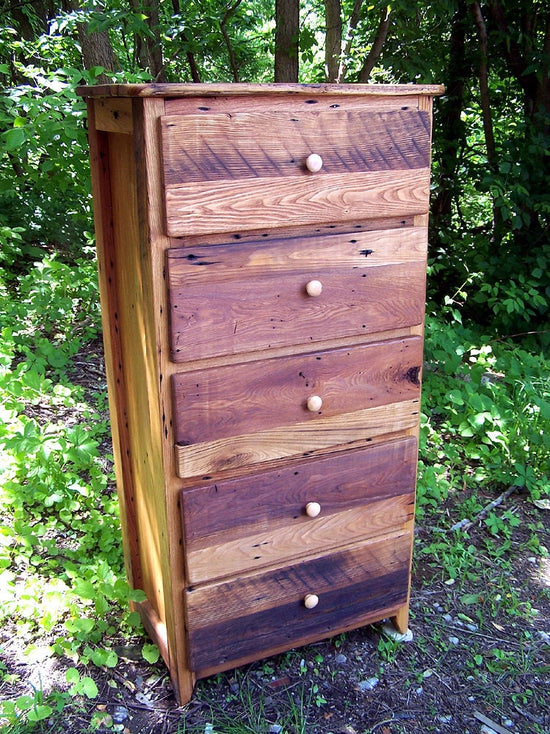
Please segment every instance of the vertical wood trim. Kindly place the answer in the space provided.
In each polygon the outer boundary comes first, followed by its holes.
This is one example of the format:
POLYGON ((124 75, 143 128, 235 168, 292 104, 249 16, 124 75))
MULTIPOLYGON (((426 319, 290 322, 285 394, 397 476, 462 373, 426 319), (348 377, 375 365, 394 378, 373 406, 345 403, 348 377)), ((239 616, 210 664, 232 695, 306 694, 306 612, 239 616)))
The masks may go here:
POLYGON ((158 529, 162 552, 160 562, 163 580, 165 624, 173 683, 180 701, 188 701, 192 694, 196 676, 188 670, 186 647, 185 613, 182 600, 184 584, 183 572, 184 566, 183 541, 179 505, 179 487, 176 479, 172 440, 172 405, 169 375, 171 369, 169 364, 168 309, 164 269, 165 252, 171 245, 165 232, 162 171, 160 154, 161 148, 159 118, 166 112, 164 99, 133 100, 135 129, 135 157, 137 169, 140 246, 141 258, 149 260, 150 274, 152 331, 157 369, 157 386, 150 386, 159 396, 158 412, 160 449, 162 456, 164 483, 162 495, 156 498, 156 506, 159 517, 158 529))
POLYGON ((433 103, 433 97, 426 95, 420 95, 418 98, 418 110, 425 111, 429 113, 431 118, 433 103))
POLYGON ((95 121, 95 102, 88 99, 89 138, 98 270, 98 275, 109 404, 116 481, 120 507, 120 517, 127 577, 134 588, 142 588, 139 540, 136 523, 134 485, 130 460, 130 441, 127 416, 127 392, 118 319, 119 307, 116 282, 115 249, 109 157, 109 137, 107 133, 97 131, 95 121))

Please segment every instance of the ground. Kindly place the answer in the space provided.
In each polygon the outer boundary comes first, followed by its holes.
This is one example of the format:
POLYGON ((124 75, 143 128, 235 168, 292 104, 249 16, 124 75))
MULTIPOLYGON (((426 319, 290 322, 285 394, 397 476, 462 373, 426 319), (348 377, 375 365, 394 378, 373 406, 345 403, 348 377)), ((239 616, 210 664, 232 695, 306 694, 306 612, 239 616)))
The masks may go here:
MULTIPOLYGON (((445 504, 422 513, 417 524, 412 582, 410 630, 413 640, 397 642, 387 635, 382 625, 371 626, 198 682, 191 703, 178 708, 163 662, 149 664, 140 656, 145 637, 109 639, 120 659, 115 668, 80 667, 81 675, 93 676, 99 690, 96 698, 71 699, 60 716, 54 715, 40 726, 12 732, 43 731, 66 733, 121 731, 127 734, 168 734, 174 732, 201 734, 330 734, 394 734, 437 731, 443 734, 550 733, 550 557, 549 511, 518 490, 507 495, 494 514, 513 516, 518 522, 490 527, 481 519, 465 530, 450 531, 472 489, 450 494, 445 504)), ((27 643, 20 628, 5 623, 0 633, 5 669, 0 689, 0 700, 13 699, 36 688, 51 691, 67 689, 65 671, 73 662, 39 653, 46 648, 38 646, 35 657, 21 654, 27 643)), ((487 493, 476 498, 485 507, 498 493, 487 493)))

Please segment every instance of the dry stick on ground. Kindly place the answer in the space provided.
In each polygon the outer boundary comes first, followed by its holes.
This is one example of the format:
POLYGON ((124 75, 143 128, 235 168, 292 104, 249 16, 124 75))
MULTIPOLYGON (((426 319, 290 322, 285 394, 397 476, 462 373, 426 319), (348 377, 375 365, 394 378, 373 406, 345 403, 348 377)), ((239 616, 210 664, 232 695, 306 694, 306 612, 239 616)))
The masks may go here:
POLYGON ((458 530, 465 530, 476 524, 488 514, 493 509, 499 505, 519 488, 514 485, 510 487, 497 498, 484 507, 472 520, 464 519, 452 526, 447 532, 458 530))

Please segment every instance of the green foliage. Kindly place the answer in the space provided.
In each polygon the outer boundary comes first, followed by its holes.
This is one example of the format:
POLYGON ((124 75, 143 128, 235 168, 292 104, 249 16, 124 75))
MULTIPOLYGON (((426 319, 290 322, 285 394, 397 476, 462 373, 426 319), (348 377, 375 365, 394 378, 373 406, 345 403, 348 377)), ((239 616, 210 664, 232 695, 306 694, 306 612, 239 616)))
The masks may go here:
MULTIPOLYGON (((121 629, 129 632, 138 621, 128 609, 130 599, 143 600, 142 592, 131 592, 124 577, 117 504, 108 456, 104 455, 110 429, 105 414, 105 385, 99 383, 97 393, 90 395, 70 382, 70 372, 84 343, 96 338, 99 330, 95 263, 83 258, 73 267, 47 256, 16 282, 1 285, 0 308, 3 323, 12 325, 3 329, 0 350, 0 622, 11 620, 30 642, 48 634, 52 640, 51 651, 81 663, 110 668, 119 662, 114 650, 104 647, 105 637, 121 629)), ((49 717, 53 706, 40 700, 33 701, 5 702, 3 713, 15 728, 49 717)), ((92 696, 93 688, 89 678, 71 680, 71 696, 92 696)))
POLYGON ((534 500, 549 493, 550 459, 550 379, 547 359, 542 355, 493 340, 476 330, 452 321, 448 325, 438 318, 428 316, 426 328, 426 367, 424 377, 419 490, 420 515, 424 504, 437 507, 453 488, 484 487, 505 488, 512 485, 524 488, 534 500))

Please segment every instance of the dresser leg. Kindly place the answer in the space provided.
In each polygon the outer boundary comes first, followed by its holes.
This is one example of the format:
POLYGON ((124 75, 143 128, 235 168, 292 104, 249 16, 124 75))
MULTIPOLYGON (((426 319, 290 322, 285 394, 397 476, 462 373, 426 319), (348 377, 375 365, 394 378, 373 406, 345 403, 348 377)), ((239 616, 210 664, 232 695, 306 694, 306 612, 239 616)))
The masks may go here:
POLYGON ((407 604, 401 607, 395 616, 391 617, 391 623, 400 634, 406 634, 408 629, 409 615, 409 605, 407 604))

